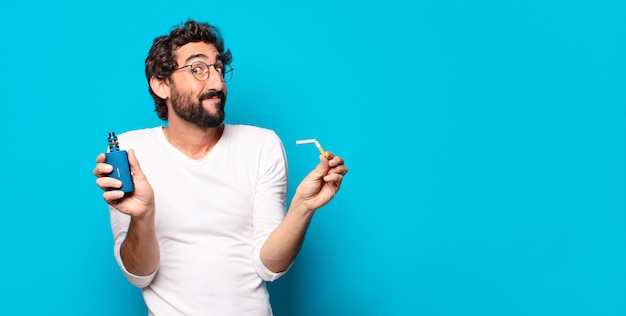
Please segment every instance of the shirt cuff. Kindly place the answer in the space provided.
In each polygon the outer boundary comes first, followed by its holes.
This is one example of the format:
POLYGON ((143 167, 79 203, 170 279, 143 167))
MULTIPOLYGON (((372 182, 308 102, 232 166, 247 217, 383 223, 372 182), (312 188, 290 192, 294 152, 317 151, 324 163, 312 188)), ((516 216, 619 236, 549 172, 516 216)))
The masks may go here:
POLYGON ((156 275, 159 269, 159 267, 156 268, 155 271, 148 275, 142 276, 136 275, 129 272, 124 265, 123 261, 122 261, 120 252, 121 246, 120 247, 116 247, 115 252, 115 256, 118 263, 124 274, 129 282, 133 285, 139 288, 143 288, 148 286, 152 281, 156 275))

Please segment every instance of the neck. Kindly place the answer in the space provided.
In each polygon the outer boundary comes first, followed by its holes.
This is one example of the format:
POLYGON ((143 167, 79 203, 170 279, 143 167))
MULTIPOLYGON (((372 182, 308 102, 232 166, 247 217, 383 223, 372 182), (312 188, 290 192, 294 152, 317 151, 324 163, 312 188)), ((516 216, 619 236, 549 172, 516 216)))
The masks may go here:
POLYGON ((170 144, 187 156, 192 159, 200 159, 206 156, 220 139, 224 130, 224 125, 211 128, 204 128, 193 125, 183 125, 171 124, 167 127, 163 127, 163 133, 170 144))

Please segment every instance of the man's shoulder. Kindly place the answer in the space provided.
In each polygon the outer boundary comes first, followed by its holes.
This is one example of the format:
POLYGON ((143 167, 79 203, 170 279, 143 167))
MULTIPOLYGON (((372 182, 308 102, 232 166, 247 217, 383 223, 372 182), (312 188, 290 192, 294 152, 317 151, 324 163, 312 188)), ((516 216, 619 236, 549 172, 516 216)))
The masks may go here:
POLYGON ((146 144, 151 143, 155 141, 159 141, 162 134, 162 126, 153 127, 140 129, 131 130, 121 133, 118 137, 122 146, 123 144, 136 146, 139 144, 146 144))
POLYGON ((119 135, 137 135, 154 134, 161 130, 164 126, 153 126, 155 127, 150 127, 134 129, 126 131, 119 135))
POLYGON ((267 128, 257 126, 241 124, 229 124, 225 126, 233 136, 239 137, 256 138, 277 137, 276 133, 272 130, 267 128))
POLYGON ((252 152, 256 151, 261 152, 268 150, 268 148, 282 148, 283 144, 276 132, 270 129, 251 125, 226 125, 225 127, 224 142, 231 144, 233 146, 239 147, 243 150, 252 152))
POLYGON ((122 133, 120 136, 131 136, 150 135, 154 135, 158 133, 158 132, 162 130, 162 126, 158 126, 154 127, 145 128, 130 130, 122 133))

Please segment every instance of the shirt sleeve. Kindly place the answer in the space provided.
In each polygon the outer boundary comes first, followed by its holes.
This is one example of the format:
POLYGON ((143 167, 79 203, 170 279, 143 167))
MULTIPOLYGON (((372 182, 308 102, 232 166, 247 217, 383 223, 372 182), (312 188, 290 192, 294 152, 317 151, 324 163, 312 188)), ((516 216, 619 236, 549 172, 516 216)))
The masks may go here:
POLYGON ((121 250, 121 246, 126 237, 130 221, 130 216, 122 213, 109 205, 111 224, 114 240, 114 255, 118 264, 129 282, 135 286, 141 288, 148 286, 152 281, 158 272, 158 268, 152 273, 150 275, 142 276, 135 275, 131 273, 126 269, 122 260, 120 250, 121 250))
POLYGON ((269 236, 280 223, 285 216, 286 208, 286 196, 288 180, 287 169, 287 161, 283 145, 278 136, 272 131, 265 140, 263 144, 259 158, 259 166, 254 196, 255 198, 253 213, 253 240, 254 244, 253 253, 254 262, 256 270, 263 280, 268 281, 275 281, 290 269, 277 273, 270 270, 262 263, 260 256, 260 250, 269 236))

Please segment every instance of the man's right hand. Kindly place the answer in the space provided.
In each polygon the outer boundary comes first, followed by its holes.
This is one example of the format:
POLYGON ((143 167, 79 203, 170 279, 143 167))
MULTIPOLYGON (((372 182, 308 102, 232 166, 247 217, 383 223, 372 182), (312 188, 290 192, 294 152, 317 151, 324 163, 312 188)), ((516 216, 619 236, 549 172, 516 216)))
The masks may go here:
POLYGON ((107 203, 121 212, 130 216, 140 218, 154 213, 155 206, 154 199, 154 192, 143 172, 133 150, 128 150, 128 158, 132 179, 134 186, 134 192, 126 195, 121 190, 114 190, 117 188, 121 188, 122 184, 119 180, 108 176, 114 169, 111 165, 106 163, 106 156, 103 152, 95 158, 97 163, 92 173, 97 177, 96 184, 104 191, 103 198, 107 203))

